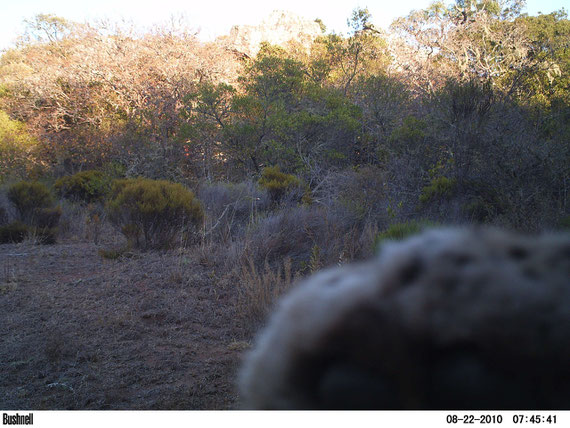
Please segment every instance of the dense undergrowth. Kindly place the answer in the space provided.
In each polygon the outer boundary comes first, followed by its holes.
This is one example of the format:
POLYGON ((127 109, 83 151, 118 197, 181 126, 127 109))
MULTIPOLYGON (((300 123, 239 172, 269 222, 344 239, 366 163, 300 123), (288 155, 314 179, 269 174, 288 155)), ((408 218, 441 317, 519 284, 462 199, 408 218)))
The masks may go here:
POLYGON ((563 11, 529 18, 514 7, 465 2, 414 13, 393 23, 391 38, 375 29, 366 10, 354 11, 348 36, 324 33, 306 49, 263 45, 255 59, 237 56, 215 44, 203 45, 187 34, 176 36, 158 33, 137 37, 120 32, 113 37, 92 26, 67 25, 62 37, 23 45, 2 54, 0 64, 0 242, 11 243, 29 239, 46 244, 73 239, 90 240, 101 247, 101 256, 118 259, 134 252, 184 250, 199 252, 204 264, 235 278, 244 312, 258 318, 281 291, 297 278, 322 268, 372 256, 385 239, 399 239, 430 226, 483 224, 529 232, 568 228, 570 165, 569 21, 563 11), (436 27, 446 28, 445 37, 423 30, 436 27), (469 19, 458 19, 460 9, 469 19))

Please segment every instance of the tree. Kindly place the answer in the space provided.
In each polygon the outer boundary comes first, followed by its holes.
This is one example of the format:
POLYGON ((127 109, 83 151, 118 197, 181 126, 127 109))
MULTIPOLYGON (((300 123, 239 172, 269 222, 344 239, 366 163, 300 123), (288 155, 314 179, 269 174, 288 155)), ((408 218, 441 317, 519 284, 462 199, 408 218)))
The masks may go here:
POLYGON ((193 90, 194 85, 202 81, 232 81, 239 65, 233 56, 219 48, 199 43, 192 31, 170 31, 158 29, 151 33, 139 34, 128 28, 113 27, 105 23, 94 25, 68 25, 61 19, 51 16, 38 16, 32 24, 38 34, 37 43, 23 42, 18 48, 5 53, 0 60, 0 106, 13 117, 26 122, 31 133, 37 137, 41 156, 59 174, 100 167, 111 160, 117 160, 127 167, 129 174, 145 174, 156 177, 176 178, 183 155, 177 134, 180 127, 180 112, 184 95, 193 90))
POLYGON ((184 105, 181 111, 181 115, 184 121, 181 126, 180 136, 185 147, 186 154, 190 163, 197 159, 201 171, 193 170, 196 176, 203 177, 210 181, 215 178, 214 161, 223 159, 225 155, 220 143, 223 139, 224 130, 230 124, 231 104, 236 91, 231 85, 220 83, 216 85, 209 82, 205 82, 198 85, 195 91, 190 93, 184 97, 184 105))
POLYGON ((23 20, 26 25, 26 30, 24 34, 23 42, 27 42, 34 41, 40 43, 52 43, 60 41, 71 33, 75 24, 61 17, 51 14, 38 14, 29 20, 23 20))
POLYGON ((352 16, 347 22, 351 32, 348 38, 333 34, 317 39, 313 57, 313 63, 318 64, 323 62, 329 65, 327 72, 330 81, 337 87, 341 89, 344 95, 348 94, 357 77, 378 73, 386 68, 388 61, 386 46, 382 33, 371 24, 371 16, 368 10, 357 8, 352 12, 352 16))
POLYGON ((517 24, 515 20, 523 4, 518 0, 501 2, 493 1, 460 1, 446 7, 442 2, 434 3, 427 9, 413 12, 407 17, 396 20, 392 25, 392 29, 399 37, 392 48, 397 69, 405 73, 416 89, 431 91, 443 85, 450 78, 466 81, 473 79, 488 80, 501 89, 508 92, 513 81, 509 78, 515 70, 529 68, 529 42, 525 36, 523 27, 517 24))
POLYGON ((546 106, 563 101, 566 105, 570 104, 570 93, 568 89, 570 84, 570 22, 567 18, 567 13, 563 10, 546 15, 532 16, 522 16, 516 22, 524 28, 526 38, 529 40, 528 60, 533 65, 512 76, 517 81, 516 94, 519 98, 530 100, 546 106))

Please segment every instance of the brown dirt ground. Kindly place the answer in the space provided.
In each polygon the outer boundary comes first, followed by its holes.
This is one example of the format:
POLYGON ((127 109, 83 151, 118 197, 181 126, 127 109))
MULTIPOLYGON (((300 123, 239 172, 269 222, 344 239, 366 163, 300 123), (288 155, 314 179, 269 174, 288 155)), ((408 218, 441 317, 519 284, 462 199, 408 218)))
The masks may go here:
POLYGON ((217 277, 215 267, 205 266, 203 260, 189 251, 136 253, 126 258, 107 260, 99 256, 97 245, 86 243, 68 243, 46 246, 24 243, 0 245, 0 408, 7 409, 234 409, 239 407, 235 382, 241 357, 250 342, 251 335, 236 314, 236 292, 230 281, 217 277))

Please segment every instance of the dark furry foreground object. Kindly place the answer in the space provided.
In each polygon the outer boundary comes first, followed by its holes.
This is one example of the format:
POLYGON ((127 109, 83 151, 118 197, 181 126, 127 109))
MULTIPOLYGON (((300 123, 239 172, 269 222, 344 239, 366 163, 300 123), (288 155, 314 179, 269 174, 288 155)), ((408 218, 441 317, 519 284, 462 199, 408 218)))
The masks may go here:
POLYGON ((243 366, 240 380, 244 408, 261 409, 570 409, 570 235, 525 237, 487 229, 466 230, 433 230, 399 243, 385 243, 378 258, 366 263, 328 270, 313 276, 297 287, 283 300, 243 366))

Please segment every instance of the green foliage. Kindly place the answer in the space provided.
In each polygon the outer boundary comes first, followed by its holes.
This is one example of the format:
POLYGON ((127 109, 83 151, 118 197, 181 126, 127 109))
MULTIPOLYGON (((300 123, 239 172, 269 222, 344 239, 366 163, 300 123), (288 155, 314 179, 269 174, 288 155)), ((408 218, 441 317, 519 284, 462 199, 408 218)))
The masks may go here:
POLYGON ((312 49, 313 63, 324 61, 327 65, 327 71, 326 76, 329 83, 346 95, 350 94, 355 83, 360 77, 383 73, 389 61, 385 41, 371 23, 371 16, 368 10, 358 8, 353 11, 348 23, 352 33, 347 39, 336 34, 330 34, 317 40, 312 49))
POLYGON ((12 185, 8 189, 7 196, 17 210, 21 219, 28 224, 33 224, 34 219, 42 209, 49 208, 53 205, 53 200, 49 190, 43 183, 23 181, 12 185))
POLYGON ((107 178, 102 172, 94 170, 89 170, 77 173, 71 176, 62 177, 55 182, 54 189, 58 195, 67 199, 89 203, 95 202, 103 199, 110 189, 110 184, 107 178))
POLYGON ((361 124, 361 109, 339 90, 323 85, 322 77, 315 77, 314 63, 308 64, 290 56, 283 49, 264 44, 256 58, 246 69, 240 80, 244 89, 243 93, 236 94, 211 85, 204 87, 193 99, 195 114, 182 131, 192 140, 203 144, 208 141, 215 142, 221 141, 224 154, 228 155, 258 175, 261 165, 279 164, 291 171, 300 171, 313 161, 329 166, 346 166, 359 151, 361 124))
MULTIPOLYGON (((260 186, 269 191, 274 202, 302 195, 303 186, 289 181, 302 177, 315 193, 305 192, 303 204, 333 202, 354 222, 372 219, 385 222, 386 202, 391 200, 387 215, 392 219, 409 216, 415 208, 447 216, 457 215, 456 203, 463 203, 463 214, 473 221, 493 221, 513 225, 534 209, 536 229, 544 217, 545 228, 557 225, 559 213, 568 212, 568 177, 570 125, 570 24, 564 11, 533 17, 520 14, 521 0, 464 0, 448 5, 440 1, 395 23, 391 30, 400 33, 388 50, 382 32, 375 29, 368 9, 356 9, 349 18, 350 34, 322 34, 307 52, 298 47, 282 48, 264 44, 257 56, 241 63, 217 51, 171 34, 137 38, 119 37, 93 27, 87 32, 52 15, 39 15, 29 24, 30 37, 45 43, 27 44, 4 53, 0 58, 0 109, 0 153, 0 183, 30 178, 35 168, 52 168, 53 176, 61 177, 63 171, 94 168, 111 178, 134 176, 181 178, 194 182, 239 181, 247 177, 261 177, 260 186), (330 185, 330 176, 372 167, 382 171, 382 180, 364 175, 356 186, 330 185), (269 178, 271 168, 261 173, 265 165, 279 165, 283 171, 269 178), (469 182, 477 180, 497 190, 471 188, 469 182), (435 207, 428 203, 454 196, 454 202, 435 207), (116 49, 107 49, 109 40, 116 49)), ((54 188, 60 196, 88 203, 102 200, 109 186, 99 172, 87 171, 58 180, 54 188)), ((147 248, 143 227, 130 220, 119 225, 128 239, 147 248)), ((33 228, 35 219, 51 217, 33 202, 19 216, 33 228)), ((117 184, 112 199, 125 190, 117 184)), ((161 246, 149 239, 148 247, 161 246)), ((234 221, 228 214, 222 221, 234 221)))
POLYGON ((403 223, 395 223, 389 226, 385 231, 378 233, 375 239, 374 246, 375 248, 379 248, 382 243, 387 240, 398 241, 414 235, 418 234, 428 227, 434 227, 432 223, 425 221, 418 222, 418 221, 413 220, 403 223))
MULTIPOLYGON (((477 223, 488 223, 492 222, 500 216, 505 214, 508 210, 510 203, 500 190, 493 185, 478 181, 472 180, 465 183, 465 190, 469 195, 469 201, 463 204, 461 208, 464 214, 468 217, 470 221, 477 223)), ((517 207, 510 207, 517 211, 521 210, 517 207)))
POLYGON ((469 219, 476 222, 482 223, 490 221, 493 217, 495 213, 493 207, 480 198, 476 198, 467 203, 462 206, 462 210, 469 219))
POLYGON ((48 189, 43 183, 23 181, 9 186, 7 194, 8 198, 16 208, 20 218, 25 224, 29 235, 35 238, 38 243, 43 244, 55 244, 58 232, 57 226, 63 211, 59 206, 53 207, 53 199, 48 189))
POLYGON ((19 221, 16 221, 9 224, 0 227, 0 244, 14 243, 18 243, 23 241, 26 237, 28 232, 28 227, 23 223, 19 221))
POLYGON ((351 18, 347 20, 349 27, 355 32, 360 32, 370 28, 372 24, 370 22, 371 18, 371 14, 367 8, 357 8, 352 11, 351 18))
POLYGON ((402 125, 393 130, 388 140, 393 147, 396 153, 414 152, 423 142, 427 135, 428 127, 426 122, 413 116, 408 116, 403 121, 402 125))
POLYGON ((138 178, 132 179, 116 180, 113 184, 107 208, 111 222, 119 227, 131 245, 144 249, 165 249, 173 246, 177 237, 197 226, 203 221, 203 210, 193 193, 180 184, 166 181, 138 178))
POLYGON ((462 211, 469 219, 471 221, 478 223, 488 223, 493 221, 494 219, 505 211, 505 206, 496 199, 491 200, 480 197, 476 197, 462 206, 462 211))
POLYGON ((561 218, 559 221, 559 228, 563 229, 564 230, 570 230, 570 216, 568 216, 561 218))
POLYGON ((33 163, 29 154, 38 142, 27 132, 25 124, 11 119, 5 112, 0 110, 0 184, 10 176, 20 178, 24 177, 33 163))
POLYGON ((301 199, 302 204, 308 206, 312 205, 314 202, 314 200, 312 192, 309 186, 306 186, 302 196, 301 199))
POLYGON ((124 178, 126 173, 126 166, 118 161, 111 161, 104 164, 101 170, 103 174, 111 179, 115 179, 124 178))
POLYGON ((326 26, 320 18, 317 18, 313 20, 319 25, 320 29, 323 34, 326 33, 326 26))
POLYGON ((548 107, 556 100, 562 100, 566 103, 570 103, 570 93, 568 89, 570 82, 570 53, 568 49, 568 41, 570 37, 570 21, 567 16, 567 12, 563 9, 546 15, 542 14, 538 16, 523 16, 517 19, 517 23, 523 26, 530 43, 529 57, 535 65, 532 69, 524 70, 515 76, 521 84, 517 92, 522 101, 530 101, 548 107))
POLYGON ((285 193, 295 187, 299 187, 301 184, 300 180, 292 174, 283 173, 277 165, 273 167, 267 167, 263 169, 262 176, 258 182, 261 187, 267 189, 273 201, 277 202, 282 198, 285 193))
POLYGON ((443 176, 432 179, 429 185, 424 187, 423 188, 419 198, 421 203, 427 203, 433 200, 437 199, 448 198, 452 196, 455 191, 457 183, 455 179, 450 179, 446 177, 443 176))

